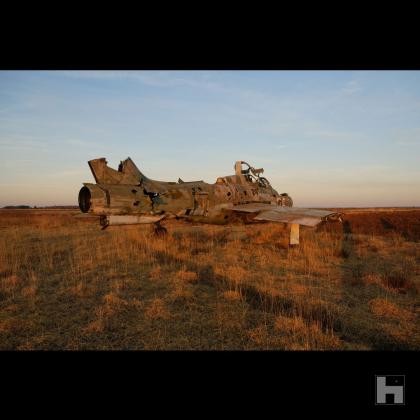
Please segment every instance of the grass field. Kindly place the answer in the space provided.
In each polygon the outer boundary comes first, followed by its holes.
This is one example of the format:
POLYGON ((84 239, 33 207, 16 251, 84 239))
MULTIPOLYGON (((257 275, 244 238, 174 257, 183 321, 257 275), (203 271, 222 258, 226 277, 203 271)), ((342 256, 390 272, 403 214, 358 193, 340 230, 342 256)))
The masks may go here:
POLYGON ((197 226, 177 221, 165 223, 169 234, 162 238, 154 237, 150 226, 111 227, 102 231, 95 219, 76 217, 76 210, 0 210, 0 349, 143 349, 152 350, 193 349, 232 350, 236 349, 335 350, 420 349, 419 308, 420 250, 420 209, 359 210, 345 210, 344 222, 312 229, 301 227, 301 246, 289 250, 287 232, 281 224, 268 224, 224 227, 218 226, 197 226))

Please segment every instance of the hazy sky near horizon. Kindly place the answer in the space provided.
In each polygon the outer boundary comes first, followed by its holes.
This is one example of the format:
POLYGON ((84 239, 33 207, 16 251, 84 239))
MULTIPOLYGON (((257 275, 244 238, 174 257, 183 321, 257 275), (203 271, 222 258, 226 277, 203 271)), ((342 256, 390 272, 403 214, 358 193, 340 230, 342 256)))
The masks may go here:
POLYGON ((117 168, 119 161, 130 156, 142 172, 151 178, 168 181, 201 179, 212 184, 217 177, 234 173, 233 165, 236 160, 244 160, 256 167, 264 167, 264 174, 279 193, 288 192, 297 206, 420 206, 420 71, 0 71, 0 206, 21 204, 36 205, 77 204, 78 192, 84 182, 94 182, 86 161, 105 156, 111 167, 117 168))

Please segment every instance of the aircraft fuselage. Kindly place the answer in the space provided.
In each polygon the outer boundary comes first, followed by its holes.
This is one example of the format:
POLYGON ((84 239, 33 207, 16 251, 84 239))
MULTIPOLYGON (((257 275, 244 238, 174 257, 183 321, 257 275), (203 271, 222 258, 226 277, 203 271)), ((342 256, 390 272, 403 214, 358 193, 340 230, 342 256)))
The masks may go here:
POLYGON ((123 162, 125 166, 119 172, 107 167, 105 160, 97 159, 89 163, 97 184, 85 183, 79 194, 79 206, 82 212, 93 214, 107 218, 108 222, 112 220, 139 223, 153 223, 164 218, 183 218, 208 223, 227 223, 230 218, 229 208, 235 205, 251 203, 264 203, 282 206, 292 206, 292 199, 286 194, 279 194, 266 179, 258 176, 251 176, 248 171, 241 171, 240 161, 235 167, 237 174, 218 178, 215 184, 210 184, 202 181, 184 182, 180 180, 176 182, 165 182, 152 180, 144 176, 130 160, 123 162), (118 218, 109 216, 128 216, 136 216, 132 218, 118 218))

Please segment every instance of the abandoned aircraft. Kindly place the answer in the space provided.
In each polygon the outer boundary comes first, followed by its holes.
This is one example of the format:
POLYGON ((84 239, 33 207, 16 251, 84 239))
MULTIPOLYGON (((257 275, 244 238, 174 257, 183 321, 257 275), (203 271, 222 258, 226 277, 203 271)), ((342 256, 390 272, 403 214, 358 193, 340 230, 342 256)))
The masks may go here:
POLYGON ((150 179, 141 172, 130 158, 120 162, 118 170, 108 167, 105 157, 88 161, 88 163, 97 184, 84 183, 78 198, 80 211, 99 216, 101 226, 133 224, 154 224, 156 234, 162 234, 167 231, 160 223, 166 219, 174 218, 210 224, 227 224, 234 221, 240 221, 244 223, 267 222, 277 222, 290 224, 290 245, 299 245, 299 225, 312 227, 327 221, 341 221, 341 214, 331 211, 293 207, 292 198, 286 193, 279 194, 265 177, 260 176, 265 170, 254 168, 244 161, 237 161, 234 166, 236 174, 217 178, 214 184, 198 181, 185 182, 180 179, 176 182, 163 182, 150 179))

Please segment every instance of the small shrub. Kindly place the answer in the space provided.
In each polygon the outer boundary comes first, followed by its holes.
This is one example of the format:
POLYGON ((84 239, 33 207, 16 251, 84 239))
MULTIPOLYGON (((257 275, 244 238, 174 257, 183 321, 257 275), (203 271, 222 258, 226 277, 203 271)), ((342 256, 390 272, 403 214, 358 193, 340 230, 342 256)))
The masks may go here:
POLYGON ((15 275, 11 275, 2 280, 2 288, 5 292, 9 293, 14 291, 19 281, 19 278, 15 275))
POLYGON ((161 268, 160 266, 156 266, 150 271, 150 275, 149 273, 151 279, 158 279, 160 278, 162 274, 161 272, 161 268))
POLYGON ((386 273, 383 277, 383 281, 385 286, 398 291, 401 293, 405 293, 410 290, 414 289, 414 285, 409 276, 404 270, 398 268, 390 271, 392 272, 386 273))
POLYGON ((410 320, 412 317, 411 313, 403 309, 401 309, 396 305, 388 300, 380 298, 376 298, 369 301, 370 310, 375 316, 393 319, 406 320, 410 320))
POLYGON ((359 286, 363 284, 364 271, 364 267, 362 263, 358 262, 356 262, 356 263, 352 265, 351 270, 352 276, 351 281, 351 285, 354 286, 359 286))
POLYGON ((188 283, 193 283, 197 282, 198 278, 198 276, 196 272, 189 271, 185 269, 181 269, 176 273, 175 277, 180 280, 184 281, 188 283))
POLYGON ((223 291, 223 295, 225 299, 230 300, 241 300, 241 294, 237 291, 233 290, 229 290, 224 292, 223 291))
POLYGON ((35 296, 37 291, 37 287, 35 286, 28 286, 22 289, 22 295, 26 297, 33 297, 35 296))
POLYGON ((119 308, 127 304, 127 302, 119 297, 113 292, 111 292, 104 296, 104 300, 106 303, 108 305, 112 307, 119 308))
POLYGON ((306 330, 307 326, 304 321, 301 317, 289 317, 280 315, 276 319, 274 325, 275 330, 286 333, 296 333, 301 332, 306 330))
POLYGON ((154 298, 148 306, 145 313, 147 318, 152 319, 168 319, 170 316, 169 312, 168 312, 162 299, 158 298, 154 298))
POLYGON ((375 284, 380 285, 382 282, 381 276, 377 273, 371 272, 367 272, 369 273, 364 273, 362 276, 363 283, 366 285, 370 285, 375 284))
POLYGON ((268 336, 267 329, 264 325, 261 325, 257 327, 247 331, 247 333, 250 339, 256 344, 260 346, 262 346, 267 343, 268 336))
POLYGON ((83 332, 86 334, 96 333, 101 332, 104 330, 104 323, 102 319, 98 319, 91 322, 84 328, 83 332))

